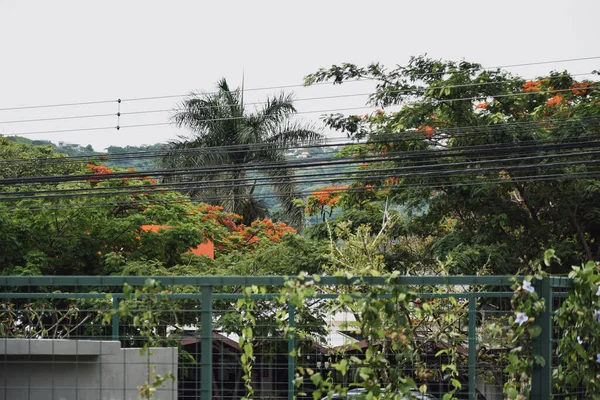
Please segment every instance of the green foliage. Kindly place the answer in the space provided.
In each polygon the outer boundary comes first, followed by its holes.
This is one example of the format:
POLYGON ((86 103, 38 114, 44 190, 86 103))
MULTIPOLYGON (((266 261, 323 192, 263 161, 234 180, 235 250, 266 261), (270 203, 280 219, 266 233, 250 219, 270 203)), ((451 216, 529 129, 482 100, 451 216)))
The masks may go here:
POLYGON ((547 362, 551 364, 552 360, 545 360, 537 355, 533 354, 533 339, 539 336, 542 330, 540 326, 535 324, 535 320, 544 312, 546 305, 544 301, 535 290, 536 283, 543 279, 544 273, 525 277, 524 282, 516 282, 512 287, 515 292, 512 303, 515 314, 508 319, 508 323, 511 329, 508 334, 509 339, 508 344, 511 348, 508 357, 508 364, 504 371, 508 374, 508 379, 504 385, 504 393, 511 399, 523 400, 528 399, 531 393, 531 378, 535 364, 542 365, 547 362))
POLYGON ((76 144, 68 144, 60 143, 57 145, 47 140, 31 140, 25 137, 13 136, 8 136, 6 140, 25 145, 45 148, 61 155, 66 155, 69 157, 89 157, 90 160, 95 159, 100 160, 107 156, 118 156, 127 153, 128 157, 114 159, 106 162, 107 166, 114 168, 128 169, 133 168, 137 170, 149 170, 156 167, 154 159, 140 154, 141 157, 135 157, 135 153, 154 152, 168 149, 168 145, 160 143, 151 145, 131 146, 119 147, 121 146, 109 146, 105 152, 95 151, 91 145, 84 146, 76 144))
MULTIPOLYGON (((70 161, 65 155, 54 152, 50 145, 38 146, 15 142, 9 138, 0 137, 0 160, 19 160, 11 163, 0 163, 0 179, 7 178, 47 175, 64 175, 80 173, 85 173, 84 166, 79 163, 70 161), (36 159, 43 159, 45 158, 53 158, 60 159, 61 162, 49 163, 40 162, 36 159)), ((9 188, 3 185, 0 189, 1 194, 15 189, 9 188)))
MULTIPOLYGON (((401 206, 405 215, 407 235, 426 247, 423 268, 434 271, 440 262, 452 273, 474 273, 483 267, 491 273, 511 274, 540 258, 546 248, 554 248, 564 264, 553 263, 545 269, 550 273, 566 273, 565 267, 600 256, 600 233, 597 178, 573 176, 581 173, 598 174, 593 154, 582 154, 577 158, 578 164, 553 166, 553 162, 574 160, 566 156, 544 160, 547 155, 560 152, 543 146, 593 139, 599 133, 597 117, 600 112, 599 81, 577 81, 566 72, 553 72, 532 82, 499 69, 487 70, 477 63, 436 60, 423 56, 410 58, 409 65, 388 69, 377 63, 362 67, 351 64, 335 65, 305 77, 306 85, 327 81, 337 84, 356 79, 372 79, 377 87, 367 104, 380 109, 364 116, 335 114, 323 117, 330 128, 346 132, 351 138, 367 140, 340 153, 346 157, 393 154, 398 161, 373 161, 365 164, 359 169, 395 168, 399 171, 385 178, 364 180, 352 186, 365 188, 371 185, 392 204, 401 206), (502 159, 520 155, 522 146, 530 146, 525 159, 490 163, 489 158, 502 159), (415 166, 414 158, 401 156, 416 151, 432 166, 415 166), (547 180, 535 178, 549 175, 560 178, 547 180)), ((370 189, 347 194, 349 209, 373 194, 370 189)))
POLYGON ((298 235, 286 235, 280 243, 266 243, 249 252, 236 251, 219 258, 215 263, 217 270, 224 275, 242 275, 249 276, 272 275, 295 275, 300 271, 305 271, 312 274, 321 273, 327 261, 326 253, 328 248, 326 243, 306 239, 298 235))
MULTIPOLYGON (((569 276, 573 281, 573 285, 569 292, 568 297, 556 313, 556 319, 561 331, 557 352, 559 364, 554 371, 554 385, 562 393, 572 393, 582 387, 586 390, 588 398, 595 400, 600 399, 600 380, 598 380, 598 368, 600 349, 600 321, 597 310, 600 310, 600 263, 589 262, 579 267, 574 267, 569 276)), ((564 397, 570 399, 575 397, 564 397)))
MULTIPOLYGON (((0 273, 7 275, 187 275, 259 273, 264 274, 296 274, 299 270, 317 271, 324 262, 322 246, 315 241, 303 239, 283 223, 275 224, 270 220, 255 221, 248 226, 240 224, 240 216, 225 212, 222 208, 195 203, 180 194, 162 192, 154 189, 154 179, 113 179, 43 185, 43 189, 137 189, 142 193, 106 196, 100 201, 96 198, 29 199, 0 203, 0 221, 3 239, 0 243, 0 273), (189 250, 209 240, 216 246, 216 260, 194 255, 189 250)), ((48 155, 66 159, 65 163, 51 165, 58 170, 13 170, 5 172, 12 176, 43 174, 69 174, 72 162, 48 148, 24 145, 2 139, 0 148, 5 158, 30 159, 48 155)), ((89 162, 86 167, 76 170, 77 173, 103 173, 109 178, 115 170, 89 162)), ((3 190, 17 190, 13 187, 3 186, 3 190)), ((39 189, 21 186, 20 190, 39 189)))

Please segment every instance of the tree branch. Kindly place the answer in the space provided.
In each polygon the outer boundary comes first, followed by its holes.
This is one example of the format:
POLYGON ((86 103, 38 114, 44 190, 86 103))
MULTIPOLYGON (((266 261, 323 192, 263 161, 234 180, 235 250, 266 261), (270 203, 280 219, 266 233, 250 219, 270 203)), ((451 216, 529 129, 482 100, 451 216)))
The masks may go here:
POLYGON ((576 208, 575 211, 571 211, 569 217, 571 223, 576 231, 578 238, 582 245, 585 252, 587 261, 592 261, 594 258, 591 251, 590 247, 585 238, 585 234, 581 226, 577 220, 576 213, 576 208))

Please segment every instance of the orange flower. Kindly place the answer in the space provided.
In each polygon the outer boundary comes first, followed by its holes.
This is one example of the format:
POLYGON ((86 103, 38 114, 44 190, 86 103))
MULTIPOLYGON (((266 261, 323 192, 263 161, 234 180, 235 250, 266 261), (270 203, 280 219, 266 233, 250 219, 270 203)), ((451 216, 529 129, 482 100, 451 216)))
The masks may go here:
POLYGON ((581 96, 585 96, 587 94, 588 90, 589 84, 585 83, 574 82, 571 87, 572 89, 573 87, 572 93, 575 95, 581 96))
POLYGON ((383 110, 379 109, 377 109, 376 114, 376 116, 383 116, 385 112, 383 110))
POLYGON ((322 188, 312 193, 312 197, 315 197, 319 206, 323 206, 328 205, 333 206, 339 199, 341 191, 346 190, 350 187, 346 185, 338 186, 333 185, 328 187, 322 188))
POLYGON ((523 90, 526 92, 536 92, 540 90, 539 85, 540 85, 540 81, 528 81, 523 84, 523 90))
POLYGON ((483 102, 485 103, 480 103, 476 105, 477 110, 478 109, 482 109, 486 110, 488 107, 490 103, 488 102, 483 102))
POLYGON ((420 133, 425 133, 425 137, 428 138, 434 137, 433 136, 434 132, 434 128, 428 125, 424 126, 420 126, 417 128, 420 133))
POLYGON ((103 165, 97 165, 89 163, 85 167, 91 170, 93 174, 110 174, 114 172, 112 169, 108 168, 103 165))
POLYGON ((555 96, 548 100, 546 104, 550 106, 553 106, 561 104, 563 100, 562 96, 560 94, 556 94, 555 96))
POLYGON ((396 177, 390 177, 392 178, 388 178, 385 182, 386 187, 387 186, 396 184, 397 180, 396 177))

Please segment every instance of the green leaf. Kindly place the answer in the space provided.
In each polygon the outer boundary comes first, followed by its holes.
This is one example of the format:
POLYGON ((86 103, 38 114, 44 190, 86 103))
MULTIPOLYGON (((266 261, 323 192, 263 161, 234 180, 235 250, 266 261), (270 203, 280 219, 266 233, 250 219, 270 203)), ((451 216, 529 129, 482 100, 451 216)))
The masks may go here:
POLYGON ((545 359, 541 356, 538 355, 534 355, 534 359, 535 363, 541 367, 544 367, 546 363, 545 359))
POLYGON ((318 387, 321 383, 323 380, 323 379, 320 373, 314 373, 310 378, 310 379, 314 385, 318 387))
POLYGON ((532 339, 536 338, 537 337, 541 334, 542 330, 542 327, 538 325, 529 325, 527 328, 529 334, 532 339))
POLYGON ((451 379, 451 385, 452 383, 453 387, 458 389, 459 391, 462 387, 462 386, 461 382, 454 378, 451 379))

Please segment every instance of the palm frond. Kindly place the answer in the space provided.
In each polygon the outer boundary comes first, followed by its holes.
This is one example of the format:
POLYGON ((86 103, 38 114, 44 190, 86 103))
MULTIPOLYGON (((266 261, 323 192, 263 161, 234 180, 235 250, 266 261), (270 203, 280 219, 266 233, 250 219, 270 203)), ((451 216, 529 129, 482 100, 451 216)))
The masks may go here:
MULTIPOLYGON (((173 151, 162 158, 161 165, 170 168, 194 168, 206 166, 233 165, 241 168, 227 171, 215 169, 214 173, 199 175, 195 174, 186 174, 170 177, 168 181, 191 182, 200 188, 189 188, 183 191, 198 199, 218 198, 219 200, 209 202, 221 205, 227 210, 243 215, 245 223, 264 216, 268 213, 266 207, 254 197, 253 190, 236 184, 237 180, 246 176, 243 167, 249 164, 284 161, 283 148, 287 146, 319 143, 323 139, 323 135, 311 126, 292 120, 296 110, 293 104, 293 95, 284 93, 268 98, 264 107, 253 113, 245 113, 243 101, 243 92, 240 88, 232 90, 224 78, 217 82, 217 91, 212 93, 193 93, 181 103, 177 112, 173 115, 172 120, 175 125, 190 129, 193 135, 189 138, 182 138, 170 144, 173 151), (203 189, 210 186, 210 181, 231 179, 231 185, 220 184, 218 188, 203 189), (177 152, 182 149, 199 149, 191 154, 177 152), (236 145, 235 151, 228 150, 225 146, 236 145)), ((303 221, 303 210, 293 206, 293 201, 297 195, 297 189, 293 182, 293 173, 285 169, 273 169, 267 174, 281 182, 274 188, 288 221, 294 225, 301 226, 303 221)))
POLYGON ((317 130, 312 125, 308 125, 297 122, 286 122, 288 123, 281 124, 277 127, 277 131, 273 133, 273 135, 269 137, 268 142, 281 146, 294 146, 320 144, 324 139, 324 135, 317 130))
POLYGON ((293 103, 293 96, 290 94, 281 93, 277 96, 268 98, 263 108, 257 114, 260 120, 263 131, 267 132, 282 123, 289 120, 297 111, 293 103))

